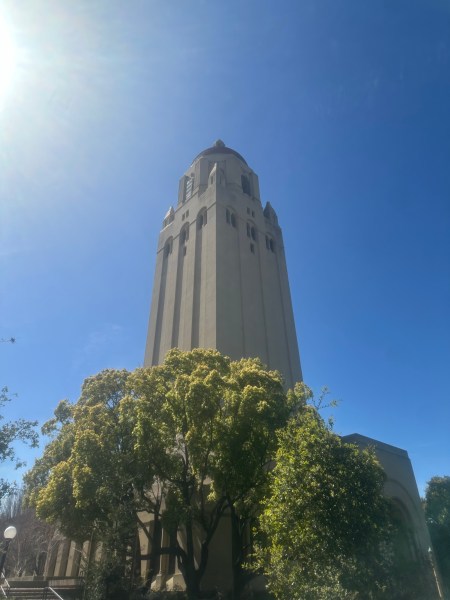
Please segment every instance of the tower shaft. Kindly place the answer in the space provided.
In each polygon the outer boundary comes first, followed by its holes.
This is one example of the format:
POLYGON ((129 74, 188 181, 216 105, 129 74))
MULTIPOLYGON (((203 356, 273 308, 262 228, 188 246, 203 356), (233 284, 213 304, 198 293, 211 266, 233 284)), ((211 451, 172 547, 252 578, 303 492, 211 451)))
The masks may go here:
POLYGON ((260 199, 258 178, 240 155, 218 141, 215 146, 202 152, 180 180, 177 208, 170 209, 164 220, 158 243, 156 267, 145 359, 146 366, 160 364, 171 347, 187 350, 197 347, 214 348, 234 359, 245 357, 259 357, 269 368, 281 371, 288 388, 301 379, 301 371, 282 236, 275 211, 268 202, 263 211, 260 199))

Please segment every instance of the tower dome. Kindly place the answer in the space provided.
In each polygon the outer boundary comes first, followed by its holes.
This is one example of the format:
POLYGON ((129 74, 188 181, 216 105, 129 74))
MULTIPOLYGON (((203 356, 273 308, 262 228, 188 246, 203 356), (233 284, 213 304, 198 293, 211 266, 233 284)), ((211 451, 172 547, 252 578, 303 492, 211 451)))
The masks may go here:
POLYGON ((214 154, 231 154, 235 155, 238 159, 248 166, 246 160, 236 151, 231 148, 227 147, 221 139, 217 139, 211 147, 204 150, 198 154, 195 158, 193 162, 197 160, 202 157, 207 156, 214 154))

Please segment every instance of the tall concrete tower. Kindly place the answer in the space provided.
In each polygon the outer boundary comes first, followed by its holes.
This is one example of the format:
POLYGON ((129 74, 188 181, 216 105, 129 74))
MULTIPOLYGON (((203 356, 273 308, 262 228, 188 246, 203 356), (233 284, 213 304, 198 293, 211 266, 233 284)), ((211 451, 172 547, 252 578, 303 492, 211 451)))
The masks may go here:
POLYGON ((260 357, 264 364, 281 372, 288 387, 301 380, 301 369, 287 273, 282 234, 275 211, 268 201, 263 209, 260 198, 258 178, 241 155, 218 140, 214 145, 199 154, 180 180, 176 209, 171 206, 165 217, 159 239, 150 318, 145 357, 145 366, 160 364, 171 347, 187 350, 197 347, 214 348, 234 359, 245 357, 260 357))

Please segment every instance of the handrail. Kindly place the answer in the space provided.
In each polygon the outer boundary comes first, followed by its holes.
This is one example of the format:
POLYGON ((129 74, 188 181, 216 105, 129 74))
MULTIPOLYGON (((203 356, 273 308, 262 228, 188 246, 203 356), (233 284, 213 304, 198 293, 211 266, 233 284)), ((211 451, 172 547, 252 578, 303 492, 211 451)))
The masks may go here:
POLYGON ((3 572, 1 573, 0 574, 0 580, 2 580, 2 582, 0 585, 0 587, 3 597, 6 598, 8 597, 8 593, 6 590, 5 592, 4 585, 7 591, 8 590, 10 589, 10 585, 4 574, 4 572, 3 572))
POLYGON ((43 600, 47 600, 48 598, 48 593, 49 591, 52 595, 52 597, 57 599, 58 600, 64 600, 52 587, 48 586, 44 588, 43 593, 43 600))

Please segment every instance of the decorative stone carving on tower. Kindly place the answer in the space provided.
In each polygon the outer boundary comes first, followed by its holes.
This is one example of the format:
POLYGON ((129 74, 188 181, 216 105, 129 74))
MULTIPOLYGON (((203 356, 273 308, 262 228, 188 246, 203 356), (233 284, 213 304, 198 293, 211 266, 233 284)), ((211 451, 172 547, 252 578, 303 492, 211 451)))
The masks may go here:
POLYGON ((159 239, 151 311, 145 357, 145 366, 160 364, 171 347, 187 350, 197 347, 214 348, 234 359, 245 357, 258 357, 270 368, 280 370, 289 388, 302 378, 281 229, 275 212, 268 202, 263 210, 261 203, 258 177, 239 153, 217 140, 213 146, 200 153, 180 180, 176 210, 171 208, 165 217, 159 239))

